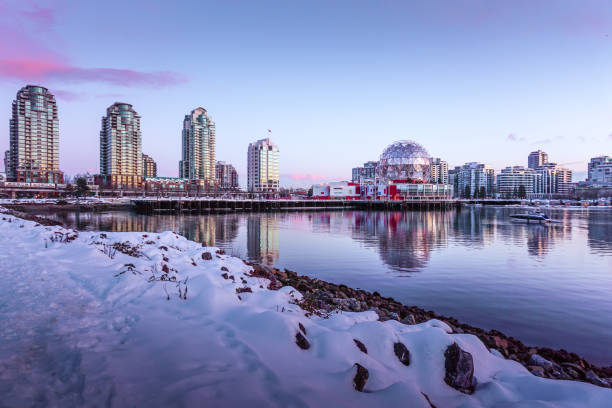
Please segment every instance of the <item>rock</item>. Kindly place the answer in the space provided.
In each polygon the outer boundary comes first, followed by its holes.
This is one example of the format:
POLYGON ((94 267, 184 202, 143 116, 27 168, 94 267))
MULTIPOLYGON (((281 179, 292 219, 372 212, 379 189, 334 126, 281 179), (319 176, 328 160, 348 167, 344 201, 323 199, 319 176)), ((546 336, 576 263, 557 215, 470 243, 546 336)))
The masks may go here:
POLYGON ((163 264, 162 269, 163 272, 165 273, 169 273, 169 269, 167 265, 165 264, 163 264))
POLYGON ((353 298, 349 298, 351 299, 348 299, 350 309, 355 312, 359 312, 361 309, 361 303, 355 299, 353 298))
POLYGON ((534 366, 538 366, 542 367, 547 370, 551 370, 554 368, 555 364, 552 362, 544 358, 538 354, 532 354, 530 357, 528 364, 534 366))
POLYGON ((402 343, 401 342, 397 342, 395 343, 394 344, 394 352, 400 361, 400 362, 406 366, 410 366, 410 353, 406 346, 402 343))
POLYGON ((416 321, 416 320, 413 314, 409 313, 402 320, 401 318, 401 323, 409 325, 413 325, 417 324, 416 321))
POLYGON ((593 371, 594 370, 588 370, 585 375, 585 378, 590 382, 596 385, 603 387, 608 387, 610 386, 607 381, 605 381, 598 377, 593 371))
POLYGON ((227 267, 223 266, 220 268, 221 270, 222 271, 228 272, 229 271, 227 267))
POLYGON ((304 335, 308 334, 307 333, 305 328, 302 323, 298 323, 298 326, 300 330, 301 330, 304 335))
POLYGON ((357 367, 357 371, 355 376, 353 380, 354 387, 356 391, 362 392, 369 377, 369 373, 367 369, 356 362, 355 365, 357 367))
POLYGON ((229 277, 227 273, 224 273, 220 275, 225 279, 228 279, 229 277))
POLYGON ((216 254, 223 255, 227 252, 224 251, 226 250, 220 249, 216 251, 216 254))
POLYGON ((454 331, 456 332, 454 333, 463 334, 464 332, 464 330, 459 327, 456 327, 454 331))
POLYGON ((495 345, 495 349, 496 348, 499 350, 507 350, 508 346, 508 341, 505 339, 498 336, 493 336, 492 340, 495 345))
POLYGON ((209 252, 203 252, 201 257, 202 257, 203 260, 212 260, 212 254, 209 252))
POLYGON ((583 378, 586 374, 583 368, 578 364, 563 362, 565 363, 561 363, 561 365, 566 372, 573 376, 573 374, 569 371, 571 370, 577 374, 578 374, 578 377, 573 377, 576 378, 583 378))
POLYGON ((400 319, 399 314, 395 312, 390 312, 388 315, 389 319, 391 320, 395 320, 399 321, 400 319))
POLYGON ((533 365, 529 365, 528 367, 527 365, 528 370, 534 375, 541 377, 545 377, 545 371, 543 367, 533 365))
POLYGON ((353 340, 358 348, 364 353, 367 354, 368 352, 366 346, 360 341, 356 339, 353 339, 353 340))
POLYGON ((310 348, 310 343, 302 333, 298 332, 295 337, 296 339, 296 344, 302 349, 306 350, 310 348))
POLYGON ((455 342, 445 350, 445 370, 446 372, 444 380, 450 386, 466 394, 470 394, 474 391, 473 382, 473 377, 474 367, 472 355, 470 353, 462 350, 455 342))

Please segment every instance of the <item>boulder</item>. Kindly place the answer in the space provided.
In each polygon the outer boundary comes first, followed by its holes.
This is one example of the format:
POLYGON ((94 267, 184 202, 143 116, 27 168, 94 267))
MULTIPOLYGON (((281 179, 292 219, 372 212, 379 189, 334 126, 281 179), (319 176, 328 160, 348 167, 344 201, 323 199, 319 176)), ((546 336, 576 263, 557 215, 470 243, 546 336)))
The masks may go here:
POLYGON ((310 346, 309 342, 306 338, 301 332, 297 332, 295 338, 296 340, 296 344, 302 349, 306 350, 310 348, 310 346))
POLYGON ((607 381, 605 381, 598 377, 593 371, 594 370, 588 370, 585 375, 586 379, 593 384, 603 387, 608 387, 610 386, 607 381))
POLYGON ((209 252, 203 252, 201 256, 203 260, 212 260, 212 254, 209 252))
POLYGON ((450 386, 466 394, 471 394, 474 389, 473 385, 474 381, 473 375, 474 371, 474 365, 472 356, 469 352, 462 350, 455 342, 445 350, 445 370, 446 372, 444 380, 450 386))
POLYGON ((353 340, 358 348, 364 353, 367 354, 368 352, 366 346, 360 340, 354 339, 353 340))
POLYGON ((410 366, 410 353, 406 346, 402 343, 401 342, 398 342, 394 343, 394 352, 395 354, 398 358, 400 362, 406 366, 410 366))
POLYGON ((357 363, 355 363, 357 370, 353 380, 354 387, 356 391, 362 392, 369 377, 369 371, 364 367, 357 363))
POLYGON ((413 325, 417 324, 416 321, 416 320, 413 314, 409 313, 401 320, 401 323, 409 325, 413 325))

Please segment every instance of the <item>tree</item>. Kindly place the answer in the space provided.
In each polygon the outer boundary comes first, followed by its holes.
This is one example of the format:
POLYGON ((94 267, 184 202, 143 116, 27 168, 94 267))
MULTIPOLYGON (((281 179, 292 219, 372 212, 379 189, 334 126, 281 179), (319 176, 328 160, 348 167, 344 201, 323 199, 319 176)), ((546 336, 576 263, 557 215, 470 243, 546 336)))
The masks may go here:
POLYGON ((480 189, 479 193, 479 197, 483 199, 486 197, 486 190, 484 186, 481 186, 480 189))
POLYGON ((518 197, 522 199, 527 198, 526 189, 524 185, 520 185, 518 191, 518 197))
POLYGON ((465 187, 464 194, 464 198, 470 198, 471 196, 470 185, 466 185, 465 187))
POLYGON ((86 196, 88 193, 90 189, 88 185, 87 186, 87 181, 85 177, 80 177, 76 179, 76 195, 79 196, 86 196))
POLYGON ((308 197, 312 197, 313 195, 313 187, 311 186, 308 190, 308 197))
POLYGON ((513 198, 517 198, 518 196, 518 191, 516 186, 514 186, 512 197, 513 198))

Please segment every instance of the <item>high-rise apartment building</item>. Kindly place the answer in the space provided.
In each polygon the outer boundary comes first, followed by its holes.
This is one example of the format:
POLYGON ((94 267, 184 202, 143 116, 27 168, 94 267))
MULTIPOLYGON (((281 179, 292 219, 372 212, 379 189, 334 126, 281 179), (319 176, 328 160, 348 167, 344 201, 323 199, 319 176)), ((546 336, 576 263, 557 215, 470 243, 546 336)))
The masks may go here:
POLYGON ((250 192, 263 193, 278 193, 279 189, 279 149, 268 137, 249 144, 247 162, 247 189, 250 192))
POLYGON ((32 85, 28 85, 19 90, 12 104, 12 115, 10 121, 10 149, 5 155, 5 163, 8 181, 46 183, 63 183, 63 174, 59 168, 59 130, 58 111, 54 95, 49 92, 47 88, 32 85))
POLYGON ((494 194, 495 186, 495 174, 494 170, 490 165, 473 162, 465 164, 458 169, 456 182, 458 191, 456 195, 463 197, 473 197, 477 193, 484 192, 486 196, 491 196, 494 194))
POLYGON ((157 165, 153 158, 145 154, 142 154, 143 166, 143 177, 146 178, 150 178, 157 177, 157 165))
POLYGON ((215 124, 211 117, 204 108, 199 107, 191 111, 191 113, 185 116, 183 123, 182 138, 182 159, 179 163, 179 177, 191 180, 201 180, 210 185, 214 184, 215 180, 215 138, 216 134, 215 129, 215 124))
POLYGON ((538 151, 531 152, 528 157, 528 168, 535 169, 543 165, 544 164, 548 163, 548 154, 540 150, 536 150, 538 151))
POLYGON ((363 167, 356 167, 352 169, 352 181, 358 183, 370 182, 374 182, 376 175, 376 169, 378 165, 378 161, 370 161, 365 163, 364 163, 363 167))
POLYGON ((221 161, 217 161, 216 166, 215 177, 219 188, 223 189, 232 190, 238 188, 238 175, 233 165, 221 161))
POLYGON ((541 192, 544 194, 568 194, 569 192, 572 181, 572 171, 556 164, 557 163, 545 163, 537 168, 536 171, 541 175, 542 181, 542 187, 541 192))
POLYGON ((612 157, 608 156, 598 156, 591 159, 588 165, 588 176, 587 181, 591 184, 601 184, 608 185, 612 184, 612 157))
POLYGON ((430 158, 431 174, 431 183, 449 184, 449 176, 448 163, 440 158, 430 158))
POLYGON ((531 168, 526 168, 523 166, 510 166, 501 170, 501 171, 497 176, 497 193, 503 198, 525 198, 534 193, 542 193, 542 175, 537 171, 531 168), (522 191, 525 193, 525 197, 520 197, 522 191))
POLYGON ((106 116, 102 116, 100 138, 100 171, 102 178, 101 184, 115 188, 129 189, 142 187, 143 175, 142 140, 140 126, 140 117, 130 104, 117 102, 107 108, 106 116))

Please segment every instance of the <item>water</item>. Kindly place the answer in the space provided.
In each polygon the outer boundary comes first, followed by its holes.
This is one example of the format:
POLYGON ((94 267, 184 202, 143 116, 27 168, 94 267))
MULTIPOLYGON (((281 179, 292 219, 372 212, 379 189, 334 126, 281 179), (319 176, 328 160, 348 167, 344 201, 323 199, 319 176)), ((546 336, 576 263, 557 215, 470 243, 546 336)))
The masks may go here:
POLYGON ((579 210, 562 209, 546 211, 551 217, 563 221, 553 225, 519 224, 510 221, 508 214, 518 212, 516 208, 469 207, 457 212, 371 212, 355 211, 233 214, 197 216, 193 215, 170 215, 148 216, 124 212, 94 213, 58 213, 51 216, 80 230, 137 231, 156 231, 173 230, 191 239, 224 248, 229 253, 251 260, 287 268, 314 277, 391 296, 408 305, 416 305, 479 327, 499 330, 522 340, 527 344, 562 348, 579 353, 596 364, 612 365, 612 210, 599 209, 579 210))

